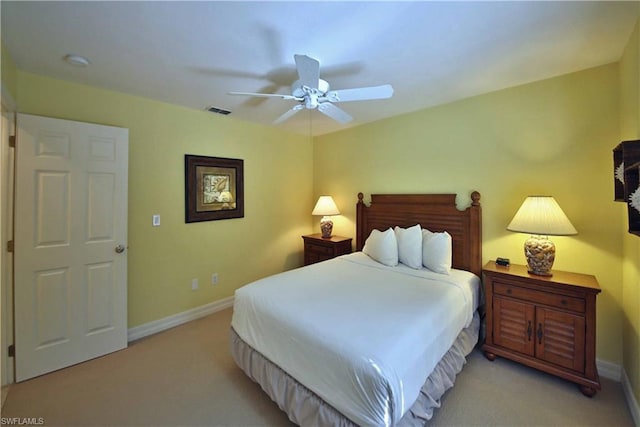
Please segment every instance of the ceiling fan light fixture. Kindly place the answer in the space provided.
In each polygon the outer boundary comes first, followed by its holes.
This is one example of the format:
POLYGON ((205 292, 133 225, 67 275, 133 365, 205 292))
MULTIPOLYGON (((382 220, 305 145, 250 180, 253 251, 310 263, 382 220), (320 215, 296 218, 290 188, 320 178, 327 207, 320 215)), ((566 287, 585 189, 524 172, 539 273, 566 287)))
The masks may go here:
POLYGON ((73 66, 78 67, 86 67, 90 65, 90 61, 85 57, 80 55, 72 54, 68 54, 63 57, 64 61, 73 66))
POLYGON ((310 94, 306 97, 305 102, 305 107, 308 109, 314 109, 318 107, 318 96, 314 94, 310 94))

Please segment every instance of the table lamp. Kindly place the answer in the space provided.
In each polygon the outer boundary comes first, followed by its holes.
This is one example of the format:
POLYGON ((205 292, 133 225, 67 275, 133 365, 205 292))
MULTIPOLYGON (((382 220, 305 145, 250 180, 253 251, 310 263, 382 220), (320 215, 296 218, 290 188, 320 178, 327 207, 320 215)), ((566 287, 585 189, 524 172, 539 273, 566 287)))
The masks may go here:
POLYGON ((331 196, 320 196, 312 212, 312 215, 322 215, 323 217, 320 223, 321 224, 322 238, 330 238, 332 233, 333 223, 330 217, 332 215, 339 215, 340 213, 334 201, 331 196))
POLYGON ((550 235, 561 236, 578 234, 576 230, 553 197, 549 196, 529 196, 525 200, 508 226, 506 230, 531 234, 530 238, 525 241, 524 249, 530 274, 545 276, 552 276, 551 269, 555 259, 555 244, 546 237, 550 235))

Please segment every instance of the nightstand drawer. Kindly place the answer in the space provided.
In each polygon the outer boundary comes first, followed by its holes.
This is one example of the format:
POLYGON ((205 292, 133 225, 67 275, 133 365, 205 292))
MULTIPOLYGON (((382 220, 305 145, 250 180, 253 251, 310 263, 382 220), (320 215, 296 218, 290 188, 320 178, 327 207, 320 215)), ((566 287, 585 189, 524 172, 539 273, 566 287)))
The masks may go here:
POLYGON ((329 238, 322 238, 320 233, 302 236, 304 243, 304 264, 307 265, 331 259, 338 256, 351 253, 352 238, 333 236, 329 238))
POLYGON ((333 247, 323 246, 316 244, 311 244, 307 243, 304 248, 305 252, 312 252, 318 254, 330 256, 334 254, 334 249, 333 247))
POLYGON ((584 299, 534 290, 494 281, 494 293, 496 294, 524 300, 581 313, 585 313, 585 303, 584 299))

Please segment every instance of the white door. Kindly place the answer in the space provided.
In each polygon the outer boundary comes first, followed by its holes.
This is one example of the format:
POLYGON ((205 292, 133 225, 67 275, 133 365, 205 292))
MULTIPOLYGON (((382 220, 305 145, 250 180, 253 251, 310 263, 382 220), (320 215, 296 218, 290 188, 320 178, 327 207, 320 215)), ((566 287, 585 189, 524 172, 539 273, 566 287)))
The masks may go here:
POLYGON ((14 256, 15 264, 15 322, 16 380, 20 381, 127 347, 127 260, 126 255, 127 231, 128 129, 20 114, 17 118, 14 256))

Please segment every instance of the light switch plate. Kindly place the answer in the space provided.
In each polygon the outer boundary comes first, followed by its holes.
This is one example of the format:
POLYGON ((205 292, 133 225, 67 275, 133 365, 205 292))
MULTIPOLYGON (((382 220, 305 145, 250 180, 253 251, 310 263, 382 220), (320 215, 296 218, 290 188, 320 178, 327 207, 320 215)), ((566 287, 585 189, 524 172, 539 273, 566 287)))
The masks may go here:
POLYGON ((152 225, 155 227, 160 226, 160 215, 158 214, 154 214, 152 218, 152 225))

